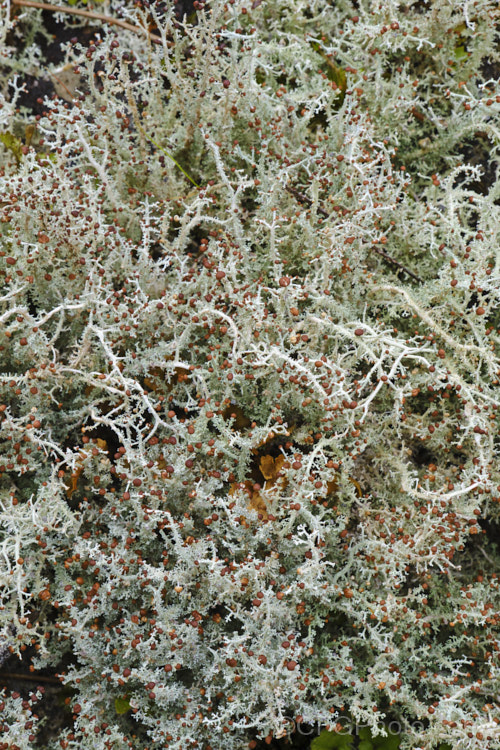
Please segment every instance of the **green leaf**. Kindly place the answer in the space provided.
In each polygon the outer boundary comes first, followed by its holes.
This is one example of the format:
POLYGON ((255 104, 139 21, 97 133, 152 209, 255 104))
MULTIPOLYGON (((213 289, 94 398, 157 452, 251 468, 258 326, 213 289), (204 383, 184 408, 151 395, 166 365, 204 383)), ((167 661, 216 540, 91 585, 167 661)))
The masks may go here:
POLYGON ((317 42, 310 42, 312 47, 323 59, 326 65, 325 72, 329 80, 337 86, 339 94, 339 100, 337 104, 338 109, 342 106, 346 94, 347 86, 347 80, 346 71, 331 60, 317 42))
POLYGON ((10 132, 0 133, 0 141, 6 148, 12 152, 18 164, 20 163, 22 154, 21 147, 22 149, 22 141, 11 133, 10 132))
POLYGON ((337 84, 342 93, 342 96, 345 96, 345 92, 347 87, 347 79, 345 70, 331 61, 330 59, 325 56, 325 60, 328 66, 326 72, 329 80, 337 84))
POLYGON ((261 84, 265 83, 266 79, 265 73, 262 68, 257 68, 255 72, 255 77, 256 83, 261 84))
POLYGON ((145 132, 141 125, 138 125, 138 128, 145 138, 170 159, 180 170, 196 188, 200 187, 184 169, 174 157, 167 151, 145 132))
POLYGON ((400 743, 401 739, 399 735, 389 733, 387 737, 379 736, 373 739, 373 743, 376 750, 398 750, 400 743))
POLYGON ((120 715, 126 713, 131 708, 128 697, 123 698, 119 698, 115 699, 115 707, 116 713, 120 715))
POLYGON ((359 737, 361 741, 359 746, 359 750, 398 750, 400 743, 400 736, 389 732, 387 736, 377 735, 375 738, 368 727, 362 727, 359 731, 359 737))
POLYGON ((312 741, 310 750, 351 750, 353 738, 352 735, 336 733, 336 732, 324 731, 312 741))
POLYGON ((372 739, 372 735, 370 729, 367 727, 361 727, 359 730, 358 735, 360 740, 367 740, 371 741, 372 739))

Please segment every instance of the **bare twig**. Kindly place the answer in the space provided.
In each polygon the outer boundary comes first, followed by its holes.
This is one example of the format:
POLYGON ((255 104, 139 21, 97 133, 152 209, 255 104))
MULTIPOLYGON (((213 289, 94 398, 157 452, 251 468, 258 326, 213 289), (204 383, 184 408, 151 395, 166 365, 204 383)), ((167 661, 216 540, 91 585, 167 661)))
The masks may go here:
MULTIPOLYGON (((376 247, 372 247, 373 251, 387 262, 395 266, 418 282, 423 283, 423 280, 416 274, 401 263, 388 254, 387 252, 376 247)), ((311 206, 313 202, 310 198, 291 186, 286 186, 286 190, 298 200, 306 205, 311 206)), ((330 218, 330 214, 322 207, 318 205, 317 212, 326 218, 330 218)))
POLYGON ((160 43, 161 39, 144 28, 134 25, 123 20, 92 11, 88 11, 66 6, 53 5, 33 0, 13 0, 12 6, 18 6, 31 7, 52 12, 58 12, 82 16, 93 20, 97 20, 107 24, 120 26, 120 27, 139 34, 147 35, 152 42, 160 43))
POLYGON ((423 279, 391 256, 387 253, 379 248, 373 247, 374 252, 384 259, 388 262, 391 263, 418 282, 423 283, 423 279))
MULTIPOLYGON (((296 189, 290 186, 286 186, 286 190, 301 202, 305 203, 310 206, 312 204, 312 200, 302 193, 296 189)), ((326 218, 329 218, 330 214, 326 210, 320 206, 317 207, 317 212, 326 218)))
POLYGON ((0 681, 13 680, 22 680, 34 682, 44 682, 48 683, 62 685, 59 679, 55 677, 44 676, 36 674, 30 675, 20 673, 10 672, 0 672, 0 681))

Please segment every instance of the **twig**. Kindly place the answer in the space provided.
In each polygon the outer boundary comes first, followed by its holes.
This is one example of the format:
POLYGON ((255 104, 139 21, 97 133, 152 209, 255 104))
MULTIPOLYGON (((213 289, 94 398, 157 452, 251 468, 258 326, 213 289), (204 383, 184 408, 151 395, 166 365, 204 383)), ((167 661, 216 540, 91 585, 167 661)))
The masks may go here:
POLYGON ((378 248, 373 247, 374 252, 385 259, 386 261, 391 263, 396 266, 402 271, 417 281, 423 284, 423 279, 416 274, 384 251, 378 248))
MULTIPOLYGON (((296 189, 290 186, 286 186, 286 190, 301 202, 305 203, 310 206, 313 204, 312 200, 308 197, 296 189)), ((326 218, 329 218, 330 214, 326 210, 320 206, 317 207, 317 212, 326 218)))
MULTIPOLYGON (((385 251, 375 247, 373 247, 374 252, 388 262, 394 265, 418 282, 423 283, 423 280, 416 274, 391 256, 385 251)), ((311 207, 313 202, 310 198, 294 188, 287 185, 285 189, 297 199, 311 207)), ((320 206, 317 207, 317 212, 326 218, 330 218, 330 214, 325 209, 320 206)))
POLYGON ((78 15, 112 25, 116 25, 135 33, 147 35, 152 42, 160 43, 161 39, 144 28, 134 25, 123 20, 92 11, 87 11, 71 7, 47 4, 36 0, 13 0, 12 6, 20 6, 31 7, 52 12, 69 13, 67 14, 78 15))
POLYGON ((34 682, 44 682, 61 685, 61 683, 59 679, 55 677, 43 676, 35 674, 31 675, 24 674, 20 673, 4 672, 0 672, 0 680, 24 680, 34 682))

